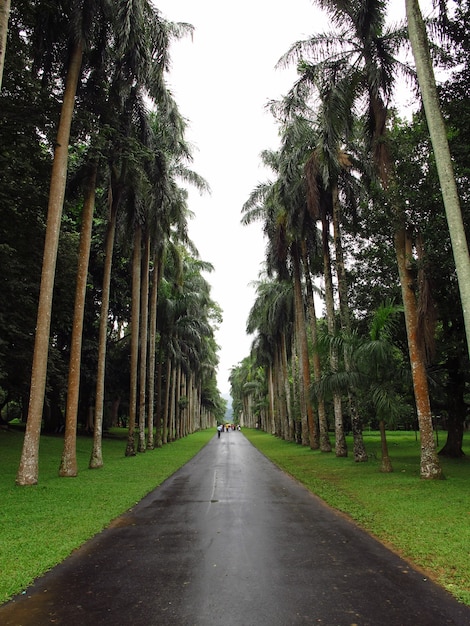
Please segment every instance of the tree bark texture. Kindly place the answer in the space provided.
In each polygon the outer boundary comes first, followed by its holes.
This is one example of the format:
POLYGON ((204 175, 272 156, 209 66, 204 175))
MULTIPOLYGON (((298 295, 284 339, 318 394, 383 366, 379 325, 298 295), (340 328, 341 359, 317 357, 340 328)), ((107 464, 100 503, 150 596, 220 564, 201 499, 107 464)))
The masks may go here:
POLYGON ((146 422, 146 398, 147 376, 148 328, 149 281, 150 259, 150 237, 147 233, 145 237, 144 252, 142 263, 141 300, 141 321, 140 344, 140 358, 139 395, 139 435, 138 452, 145 452, 146 448, 145 426, 146 422))
POLYGON ((404 227, 395 233, 395 247, 401 286, 404 309, 413 385, 421 440, 421 455, 420 474, 422 478, 429 479, 442 478, 442 473, 437 455, 433 434, 432 417, 428 391, 427 374, 417 335, 418 317, 413 277, 407 266, 406 249, 407 234, 404 227))
POLYGON ((309 445, 313 449, 319 449, 319 436, 316 428, 312 405, 310 397, 310 389, 311 383, 305 315, 301 284, 300 267, 300 259, 296 249, 293 254, 294 282, 295 315, 296 319, 296 331, 298 339, 300 362, 300 367, 301 381, 300 390, 302 425, 302 441, 303 445, 309 445))
POLYGON ((103 466, 102 447, 102 430, 104 406, 105 384, 106 355, 107 347, 108 317, 113 253, 117 218, 117 198, 112 198, 110 193, 109 203, 110 205, 110 213, 107 228, 105 242, 105 258, 104 263, 102 297, 100 316, 97 373, 95 400, 95 410, 93 434, 93 445, 89 465, 89 469, 98 469, 103 466))
POLYGON ((28 485, 37 484, 39 471, 38 458, 42 416, 47 372, 53 292, 61 221, 66 184, 69 140, 76 93, 81 71, 83 48, 81 39, 73 50, 68 69, 52 167, 45 240, 33 359, 28 416, 22 452, 16 480, 17 485, 28 485))
POLYGON ((134 243, 132 267, 132 300, 131 323, 131 345, 130 368, 129 420, 128 437, 125 456, 135 456, 135 433, 137 406, 138 361, 139 349, 140 298, 141 282, 141 260, 142 230, 140 225, 136 225, 134 236, 134 243))
POLYGON ((425 26, 420 9, 418 0, 405 0, 409 35, 411 44, 428 127, 433 148, 451 240, 459 287, 465 325, 468 351, 470 355, 470 260, 467 240, 463 223, 459 197, 449 147, 446 129, 439 102, 425 26))
POLYGON ((76 437, 80 382, 81 356, 85 304, 92 231, 93 218, 95 203, 95 194, 98 165, 93 163, 88 183, 83 207, 76 286, 73 324, 71 342, 71 347, 67 391, 66 416, 63 453, 59 470, 59 475, 65 477, 75 477, 78 473, 76 450, 76 437))

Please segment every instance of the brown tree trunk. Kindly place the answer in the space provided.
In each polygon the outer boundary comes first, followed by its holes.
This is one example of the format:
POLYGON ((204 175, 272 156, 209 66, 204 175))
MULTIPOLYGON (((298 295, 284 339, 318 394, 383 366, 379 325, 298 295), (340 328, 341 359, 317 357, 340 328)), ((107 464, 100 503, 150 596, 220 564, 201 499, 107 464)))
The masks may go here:
POLYGON ((141 226, 137 224, 135 228, 132 270, 132 300, 131 323, 131 346, 130 369, 129 419, 128 436, 125 456, 135 456, 135 431, 137 407, 138 362, 139 352, 139 334, 140 312, 141 267, 141 258, 142 230, 141 226))
MULTIPOLYGON (((321 367, 320 358, 318 350, 318 342, 317 323, 313 287, 305 250, 303 253, 304 258, 305 276, 307 295, 307 308, 309 315, 313 351, 312 360, 315 382, 319 383, 321 379, 321 367)), ((331 452, 332 449, 328 431, 328 423, 326 414, 325 403, 323 396, 317 396, 318 407, 319 439, 319 447, 322 452, 331 452)))
MULTIPOLYGON (((333 191, 333 234, 335 250, 335 264, 338 282, 338 291, 341 325, 344 333, 350 334, 350 319, 347 282, 342 243, 341 229, 340 204, 338 190, 336 186, 333 191)), ((351 392, 348 392, 348 405, 353 435, 353 451, 355 462, 368 461, 362 434, 362 425, 357 410, 355 399, 351 392)), ((341 418, 337 409, 335 412, 335 452, 337 457, 346 457, 348 453, 341 408, 341 418)), ((344 361, 346 373, 350 371, 349 357, 344 353, 344 361)))
POLYGON ((395 246, 403 300, 413 384, 421 441, 421 455, 420 474, 422 478, 429 479, 442 478, 442 472, 437 455, 433 434, 432 417, 430 405, 426 370, 423 355, 418 340, 418 317, 414 287, 414 281, 408 266, 406 253, 408 236, 404 227, 396 231, 395 238, 395 246))
POLYGON ((81 354, 87 280, 91 242, 97 173, 98 165, 94 162, 89 179, 82 214, 82 222, 80 238, 78 266, 76 286, 74 314, 71 343, 71 348, 67 392, 66 415, 64 446, 58 475, 65 477, 75 477, 78 473, 76 450, 76 437, 80 382, 81 354))
POLYGON ((146 417, 145 413, 146 409, 147 368, 148 328, 149 281, 150 259, 150 236, 147 234, 145 238, 144 251, 142 266, 141 297, 141 321, 140 344, 140 364, 139 397, 139 435, 138 452, 145 452, 146 448, 146 440, 145 433, 146 417))
POLYGON ((46 382, 53 294, 59 237, 66 182, 70 132, 76 93, 81 71, 83 46, 81 38, 73 49, 67 72, 67 76, 63 99, 52 168, 42 269, 33 359, 28 416, 22 452, 15 484, 23 486, 37 484, 39 472, 38 461, 41 425, 46 382))
POLYGON ((447 386, 447 406, 448 412, 446 421, 447 437, 446 442, 438 454, 441 456, 452 458, 462 458, 465 454, 462 448, 463 442, 464 425, 467 413, 467 405, 465 401, 466 389, 466 378, 460 371, 458 360, 457 358, 447 363, 447 369, 449 376, 449 380, 447 386))
POLYGON ((388 447, 387 443, 385 425, 384 420, 380 419, 379 422, 379 427, 381 439, 381 451, 382 455, 381 464, 381 471, 384 473, 388 473, 393 472, 392 466, 388 451, 388 447))
POLYGON ((301 379, 300 392, 301 408, 302 430, 302 441, 303 445, 309 445, 313 449, 319 449, 319 437, 315 422, 315 418, 311 401, 310 396, 311 379, 305 316, 301 285, 300 262, 298 252, 294 244, 293 248, 294 294, 296 326, 296 332, 298 339, 300 362, 301 379))
POLYGON ((93 436, 93 445, 89 465, 89 469, 98 469, 103 466, 102 445, 102 430, 104 406, 106 357, 108 324, 108 318, 112 264, 118 205, 119 201, 117 197, 113 198, 110 188, 108 202, 110 211, 105 240, 105 256, 103 274, 102 300, 100 314, 97 372, 95 400, 95 410, 93 436))
POLYGON ((167 360, 166 375, 165 398, 162 417, 162 443, 167 444, 169 440, 169 429, 170 407, 171 382, 172 374, 172 367, 171 360, 168 356, 167 360))
MULTIPOLYGON (((159 280, 159 272, 158 263, 154 260, 151 286, 150 305, 149 340, 149 357, 148 390, 148 405, 147 428, 148 432, 147 449, 154 449, 155 445, 154 432, 155 389, 156 353, 156 337, 157 315, 158 284, 159 280)), ((157 441, 158 437, 159 426, 157 422, 157 441)))
MULTIPOLYGON (((325 212, 322 215, 322 235, 323 263, 325 287, 325 302, 329 337, 334 337, 336 330, 335 313, 333 287, 333 282, 329 241, 329 221, 325 212)), ((335 447, 338 456, 343 456, 346 443, 342 438, 344 432, 341 395, 335 391, 333 393, 333 402, 335 426, 335 433, 338 437, 335 447)), ((336 346, 330 347, 330 367, 332 372, 336 373, 338 370, 338 352, 336 346)))

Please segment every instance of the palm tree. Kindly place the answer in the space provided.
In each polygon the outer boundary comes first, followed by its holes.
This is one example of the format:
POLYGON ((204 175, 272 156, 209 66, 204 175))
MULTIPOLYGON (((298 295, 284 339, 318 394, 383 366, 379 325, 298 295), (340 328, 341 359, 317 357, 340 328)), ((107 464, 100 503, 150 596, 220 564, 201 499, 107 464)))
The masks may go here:
POLYGON ((154 101, 166 111, 169 93, 161 78, 169 63, 169 37, 180 37, 193 30, 190 25, 163 22, 158 12, 145 0, 140 3, 119 3, 115 17, 119 30, 115 51, 114 72, 109 92, 110 108, 117 111, 119 122, 110 158, 109 215, 105 243, 105 259, 99 337, 97 380, 96 384, 94 441, 89 468, 99 468, 103 465, 101 439, 103 415, 108 315, 113 252, 118 211, 126 199, 130 166, 134 160, 133 150, 135 136, 146 138, 150 128, 146 111, 143 106, 144 92, 151 95, 154 101), (139 134, 132 122, 137 120, 141 125, 139 134))
POLYGON ((376 310, 370 323, 369 337, 361 337, 354 333, 340 337, 328 337, 328 343, 342 343, 343 352, 348 356, 349 365, 348 370, 333 372, 324 376, 318 386, 319 392, 324 394, 336 392, 345 393, 352 388, 360 393, 366 403, 371 405, 379 422, 382 454, 381 472, 393 472, 387 444, 386 435, 386 426, 393 422, 401 414, 403 403, 397 389, 397 382, 403 376, 403 359, 400 350, 395 346, 393 341, 397 315, 404 308, 395 306, 391 303, 385 303, 376 310))
POLYGON ((409 35, 416 66, 417 76, 422 96, 424 109, 434 153, 451 240, 463 311, 467 341, 467 348, 470 355, 470 258, 460 205, 459 197, 449 147, 445 123, 442 114, 436 87, 433 68, 425 26, 420 9, 418 0, 406 0, 406 11, 409 35))
POLYGON ((86 186, 86 193, 83 207, 79 254, 79 262, 77 274, 74 315, 71 344, 66 413, 66 422, 64 438, 64 447, 59 472, 59 476, 76 476, 78 472, 76 453, 76 426, 78 407, 80 380, 80 370, 84 312, 85 308, 85 300, 92 232, 92 228, 95 199, 95 191, 98 168, 98 164, 95 160, 91 165, 86 186))
POLYGON ((293 294, 291 282, 267 279, 258 282, 256 286, 257 297, 249 314, 246 327, 247 333, 256 335, 252 345, 251 353, 257 363, 265 367, 270 391, 270 419, 272 432, 290 441, 294 440, 295 428, 292 413, 291 395, 287 359, 287 343, 291 340, 293 311, 293 294))
MULTIPOLYGON (((333 23, 339 27, 339 32, 318 35, 309 40, 295 43, 284 57, 283 62, 300 61, 300 77, 296 90, 304 89, 306 95, 317 85, 316 76, 327 76, 342 96, 342 103, 338 98, 335 116, 346 122, 357 103, 366 101, 367 105, 365 124, 367 141, 377 177, 385 193, 390 195, 393 184, 393 166, 386 141, 386 124, 388 112, 388 104, 392 96, 395 77, 400 70, 413 74, 396 59, 396 54, 405 39, 403 30, 394 31, 385 29, 385 3, 381 0, 366 2, 344 2, 340 0, 317 0, 318 5, 327 10, 333 23), (305 60, 305 55, 313 59, 313 63, 305 60)), ((405 231, 402 211, 395 209, 395 244, 404 304, 408 340, 416 403, 422 443, 421 478, 441 478, 441 470, 435 447, 424 357, 417 342, 417 328, 416 301, 406 269, 405 231)))
MULTIPOLYGON (((31 485, 37 483, 39 470, 38 463, 39 441, 46 382, 53 290, 60 228, 65 190, 70 132, 76 92, 81 73, 84 43, 83 34, 80 30, 70 33, 70 57, 65 69, 66 76, 61 113, 57 132, 51 176, 43 261, 33 359, 28 415, 21 457, 16 479, 17 485, 31 485)), ((78 24, 81 30, 80 6, 77 10, 79 19, 70 20, 74 25, 78 24)))

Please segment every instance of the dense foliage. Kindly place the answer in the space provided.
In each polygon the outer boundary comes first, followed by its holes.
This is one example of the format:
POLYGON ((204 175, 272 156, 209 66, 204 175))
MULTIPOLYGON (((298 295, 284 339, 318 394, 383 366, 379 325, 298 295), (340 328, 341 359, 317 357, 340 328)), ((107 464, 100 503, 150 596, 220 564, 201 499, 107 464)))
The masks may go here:
MULTIPOLYGON (((335 431, 336 456, 348 454, 341 442, 344 431, 353 431, 355 461, 367 460, 360 439, 362 427, 382 428, 382 459, 388 458, 385 428, 417 429, 430 452, 422 468, 422 477, 437 477, 441 474, 433 451, 432 426, 448 431, 440 455, 462 457, 462 433, 468 426, 469 359, 458 282, 434 154, 423 110, 419 107, 410 119, 400 116, 395 107, 395 87, 401 70, 411 85, 415 71, 397 61, 408 47, 406 28, 385 25, 386 3, 341 2, 317 2, 330 15, 333 31, 294 44, 280 62, 297 64, 299 79, 282 101, 272 104, 281 137, 280 151, 262 155, 274 177, 254 190, 244 207, 244 223, 261 220, 267 240, 266 273, 259 282, 257 297, 246 328, 255 335, 251 354, 232 370, 231 380, 235 414, 245 423, 326 452, 331 450, 322 421, 326 412, 327 431, 335 431), (393 312, 393 324, 376 326, 384 311, 393 312), (308 342, 307 373, 303 365, 305 359, 305 328, 308 342), (421 362, 425 378, 415 378, 421 362), (323 319, 315 312, 321 306, 323 319), (303 296, 296 301, 296 290, 303 296)), ((465 229, 470 227, 468 196, 468 1, 452 2, 453 14, 440 15, 428 32, 440 36, 431 49, 448 78, 439 88, 441 110, 446 122, 465 229)), ((381 469, 391 471, 389 461, 381 469)))
POLYGON ((2 298, 0 313, 0 421, 29 421, 31 377, 41 284, 41 270, 45 271, 44 241, 49 228, 60 117, 64 116, 65 90, 77 48, 81 63, 74 105, 57 255, 41 426, 43 432, 60 432, 70 426, 92 433, 95 428, 94 414, 100 412, 97 387, 101 354, 105 354, 103 413, 103 428, 127 423, 137 411, 141 433, 149 426, 148 447, 165 443, 221 419, 226 409, 216 384, 217 351, 214 333, 222 318, 219 306, 212 300, 206 276, 213 268, 198 258, 198 253, 187 234, 189 215, 185 185, 193 185, 203 193, 209 185, 191 169, 191 152, 185 141, 185 123, 166 85, 170 42, 191 32, 192 26, 167 22, 151 2, 122 3, 117 11, 113 2, 19 2, 12 3, 8 27, 7 51, 0 95, 0 255, 2 298), (75 331, 80 341, 76 411, 69 407, 75 384, 71 378, 71 338, 75 331), (140 398, 132 396, 132 328, 139 334, 139 372, 135 383, 140 398), (92 226, 86 250, 85 209, 91 206, 92 226), (77 268, 86 267, 84 296, 79 295, 77 268), (106 322, 105 350, 100 353, 100 319, 106 322), (151 311, 153 302, 156 317, 144 321, 143 311, 151 311), (136 298, 141 301, 140 314, 135 318, 136 298), (140 276, 134 274, 137 252, 140 276), (83 298, 83 321, 77 312, 83 298))

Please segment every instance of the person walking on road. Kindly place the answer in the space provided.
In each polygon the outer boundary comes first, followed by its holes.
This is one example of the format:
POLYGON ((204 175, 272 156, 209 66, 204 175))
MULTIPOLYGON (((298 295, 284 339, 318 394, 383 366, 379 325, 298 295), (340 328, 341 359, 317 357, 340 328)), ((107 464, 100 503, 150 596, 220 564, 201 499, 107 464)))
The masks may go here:
POLYGON ((221 432, 223 428, 223 427, 221 424, 217 426, 217 430, 218 438, 220 438, 221 432))

